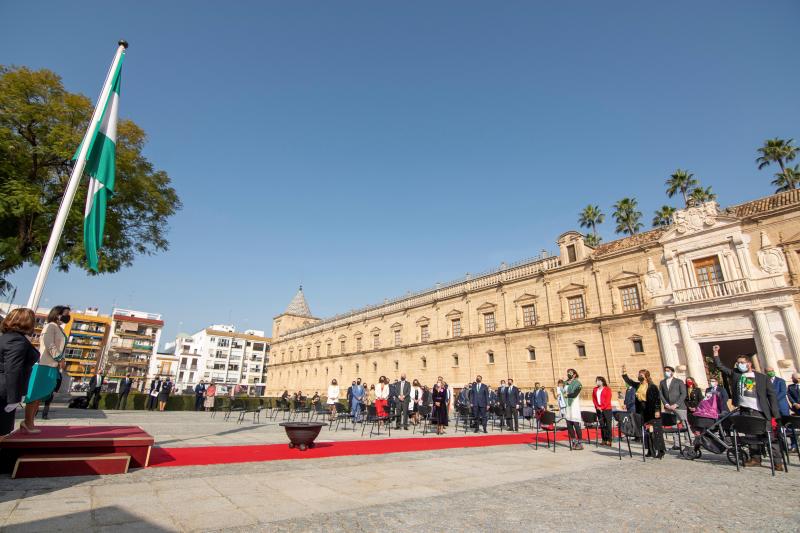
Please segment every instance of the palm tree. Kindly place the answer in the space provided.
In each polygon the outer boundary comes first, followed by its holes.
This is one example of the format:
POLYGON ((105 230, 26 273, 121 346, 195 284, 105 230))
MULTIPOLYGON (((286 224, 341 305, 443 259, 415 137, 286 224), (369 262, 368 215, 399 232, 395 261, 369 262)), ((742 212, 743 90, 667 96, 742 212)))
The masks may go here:
POLYGON ((632 235, 638 232, 643 226, 640 221, 642 216, 641 212, 637 210, 638 202, 635 198, 623 198, 613 205, 614 211, 613 215, 617 224, 615 231, 618 233, 624 233, 632 235))
POLYGON ((798 149, 793 143, 793 139, 786 140, 776 138, 765 141, 763 146, 758 149, 759 157, 755 160, 758 165, 758 169, 762 169, 774 162, 777 163, 781 170, 781 174, 785 174, 785 163, 791 161, 796 157, 798 149))
POLYGON ((688 203, 688 198, 687 193, 691 188, 699 186, 699 181, 695 179, 693 173, 681 169, 677 169, 665 183, 667 186, 667 195, 671 198, 679 192, 683 195, 684 203, 688 203))
POLYGON ((585 235, 585 244, 591 247, 597 247, 600 243, 602 239, 600 236, 592 233, 585 235))
POLYGON ((777 187, 776 193, 784 192, 790 190, 800 188, 800 164, 793 167, 785 168, 783 172, 775 175, 776 179, 771 182, 777 187))
POLYGON ((716 200, 717 196, 712 190, 710 186, 704 189, 701 187, 697 187, 691 191, 690 196, 691 200, 696 204, 700 204, 702 203, 716 200))
MULTIPOLYGON (((598 205, 593 205, 589 204, 579 213, 579 221, 580 227, 590 228, 592 239, 593 244, 589 244, 592 246, 596 246, 600 239, 597 233, 597 225, 603 223, 605 215, 601 210, 598 205)), ((588 235, 587 237, 587 243, 589 243, 588 235)))
POLYGON ((672 221, 672 216, 676 210, 673 206, 664 205, 654 212, 654 216, 652 220, 652 227, 665 227, 670 225, 672 221))

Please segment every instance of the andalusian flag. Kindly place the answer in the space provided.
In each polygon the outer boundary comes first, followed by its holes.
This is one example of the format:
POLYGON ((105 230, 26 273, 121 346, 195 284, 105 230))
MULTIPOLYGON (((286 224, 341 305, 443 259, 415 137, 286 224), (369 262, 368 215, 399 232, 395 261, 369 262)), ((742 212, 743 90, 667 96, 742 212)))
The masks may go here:
MULTIPOLYGON (((98 272, 98 251, 102 244, 104 230, 107 195, 114 193, 115 167, 115 154, 120 88, 121 68, 124 57, 123 53, 113 75, 110 92, 105 102, 97 104, 103 106, 102 115, 92 136, 87 154, 85 172, 90 178, 84 221, 84 243, 88 264, 93 271, 98 272)), ((76 155, 81 152, 80 146, 76 155)))

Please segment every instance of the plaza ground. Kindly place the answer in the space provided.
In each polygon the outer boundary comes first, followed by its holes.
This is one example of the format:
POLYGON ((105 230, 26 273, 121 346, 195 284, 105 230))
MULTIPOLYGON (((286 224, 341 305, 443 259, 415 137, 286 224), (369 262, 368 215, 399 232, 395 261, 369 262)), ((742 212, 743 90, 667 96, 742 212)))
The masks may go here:
MULTIPOLYGON (((486 531, 500 528, 518 531, 613 531, 650 530, 797 531, 800 513, 795 504, 800 465, 772 478, 768 468, 751 468, 739 472, 723 458, 708 455, 693 463, 672 455, 643 463, 640 456, 618 458, 616 449, 590 447, 573 453, 561 444, 556 453, 524 444, 406 453, 135 470, 127 475, 13 480, 0 476, 0 518, 4 531, 116 531, 399 531, 414 528, 433 530, 486 531)), ((151 433, 161 447, 228 446, 287 442, 278 421, 236 423, 194 412, 84 411, 56 407, 48 424, 134 424, 151 433)), ((360 433, 323 431, 319 440, 360 440, 360 433)), ((400 430, 392 436, 412 436, 400 430)), ((428 435, 427 439, 448 438, 428 435)))

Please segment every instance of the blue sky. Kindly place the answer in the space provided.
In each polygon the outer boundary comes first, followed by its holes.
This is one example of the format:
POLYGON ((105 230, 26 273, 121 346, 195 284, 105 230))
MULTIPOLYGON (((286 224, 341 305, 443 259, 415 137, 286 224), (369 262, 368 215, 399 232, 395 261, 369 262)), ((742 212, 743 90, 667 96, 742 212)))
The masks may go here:
MULTIPOLYGON (((628 195, 637 197, 648 224, 654 210, 667 202, 663 182, 675 168, 688 168, 727 205, 770 194, 772 172, 755 169, 756 148, 768 137, 800 138, 799 75, 794 56, 800 48, 800 2, 786 0, 763 3, 744 1, 696 2, 255 2, 5 2, 0 5, 0 63, 51 69, 60 74, 68 90, 96 97, 119 37, 131 42, 123 73, 121 113, 148 131, 147 157, 170 175, 185 207, 171 222, 169 252, 138 259, 132 267, 113 275, 90 277, 79 271, 51 274, 42 305, 98 306, 107 313, 113 305, 162 313, 167 323, 164 339, 217 322, 270 331, 272 317, 282 311, 302 283, 314 314, 326 316, 537 254, 543 247, 552 251, 558 234, 577 227, 577 214, 586 203, 598 203, 608 215, 615 200, 628 195)), ((11 278, 25 302, 35 271, 27 267, 11 278)), ((611 216, 599 230, 606 241, 614 238, 611 216)))

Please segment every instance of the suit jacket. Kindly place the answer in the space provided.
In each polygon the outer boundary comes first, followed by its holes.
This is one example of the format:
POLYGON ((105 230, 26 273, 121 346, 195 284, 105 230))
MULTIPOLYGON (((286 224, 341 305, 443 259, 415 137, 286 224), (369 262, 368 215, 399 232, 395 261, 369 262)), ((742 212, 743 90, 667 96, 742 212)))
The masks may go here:
POLYGON ((160 391, 162 383, 160 379, 155 379, 151 381, 150 388, 150 392, 154 391, 160 391))
POLYGON ((520 400, 520 393, 519 389, 515 386, 505 387, 505 405, 514 408, 519 404, 520 400))
POLYGON ((781 416, 789 416, 790 412, 789 408, 789 404, 787 396, 787 386, 785 380, 776 376, 770 380, 775 393, 779 412, 781 416))
POLYGON ((626 391, 624 402, 625 407, 627 412, 631 413, 635 411, 636 397, 636 388, 631 386, 626 391))
POLYGON ((194 389, 196 396, 201 396, 205 393, 206 387, 204 384, 197 384, 194 389))
MULTIPOLYGON (((780 413, 778 407, 774 388, 766 375, 758 372, 754 372, 755 388, 759 407, 767 419, 780 418, 780 413)), ((731 383, 733 404, 738 407, 740 405, 739 390, 739 379, 742 374, 738 369, 732 369, 724 365, 719 357, 714 357, 715 364, 720 371, 727 376, 731 383)))
POLYGON ((794 383, 788 386, 788 397, 791 404, 800 404, 800 384, 794 384, 794 383))
POLYGON ((407 400, 411 392, 411 382, 407 381, 400 381, 397 385, 397 392, 398 396, 403 395, 407 400))
POLYGON ((100 382, 98 385, 97 380, 98 382, 96 373, 90 380, 89 384, 89 388, 90 390, 94 390, 101 389, 102 385, 105 381, 105 376, 100 375, 100 382))
POLYGON ((685 402, 687 394, 686 384, 681 380, 673 376, 672 380, 669 387, 667 387, 667 379, 662 380, 659 385, 659 391, 661 398, 661 402, 665 405, 670 404, 668 405, 676 404, 678 409, 686 409, 686 404, 685 402))
POLYGON ((120 382, 120 394, 125 394, 130 392, 132 385, 132 379, 126 378, 120 382))
POLYGON ((8 332, 0 336, 0 404, 5 405, 19 403, 27 392, 29 380, 32 368, 39 358, 39 353, 22 333, 14 332, 8 332))
POLYGON ((501 406, 504 406, 506 397, 506 392, 507 388, 508 387, 504 386, 502 387, 498 387, 497 390, 497 399, 501 406))
POLYGON ((479 388, 477 383, 472 385, 471 394, 472 401, 472 405, 481 408, 486 408, 489 404, 489 393, 488 388, 485 384, 481 383, 479 388))
POLYGON ((543 388, 538 390, 533 393, 533 407, 536 409, 546 409, 548 402, 548 395, 546 390, 543 388))

